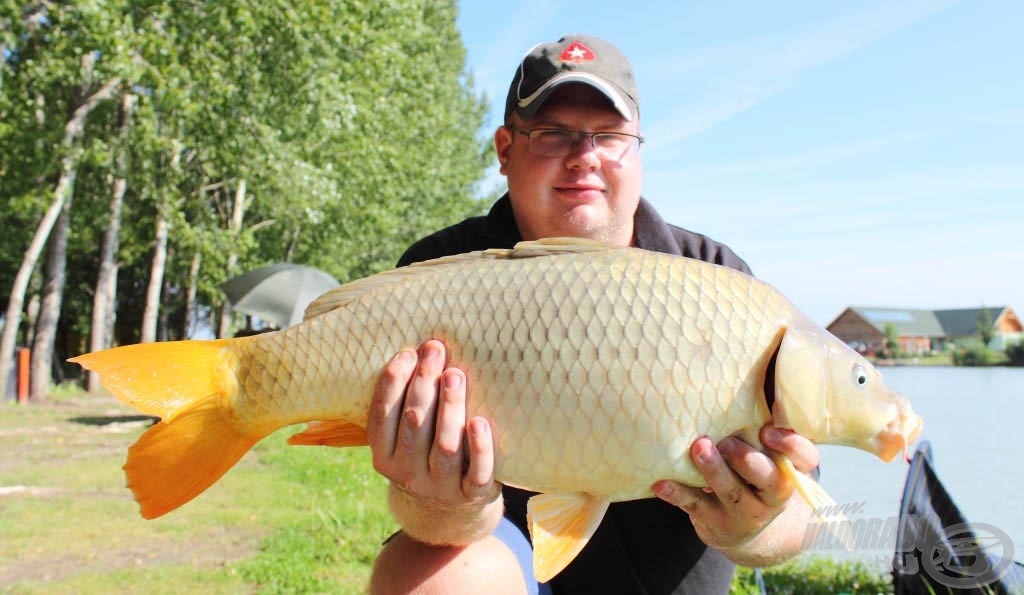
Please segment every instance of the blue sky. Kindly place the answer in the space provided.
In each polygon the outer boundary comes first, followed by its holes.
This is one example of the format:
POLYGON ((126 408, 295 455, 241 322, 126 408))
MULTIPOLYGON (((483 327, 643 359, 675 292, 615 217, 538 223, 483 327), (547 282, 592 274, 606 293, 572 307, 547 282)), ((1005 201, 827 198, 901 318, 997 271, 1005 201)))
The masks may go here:
POLYGON ((818 323, 827 324, 848 305, 947 308, 1008 305, 1024 313, 1024 5, 1016 0, 730 1, 611 2, 604 0, 530 0, 515 5, 463 0, 458 21, 476 88, 490 99, 489 131, 500 123, 505 94, 515 66, 531 45, 577 31, 602 36, 619 46, 632 62, 640 87, 645 176, 643 193, 667 220, 730 244, 751 266, 757 276, 778 288, 818 323))

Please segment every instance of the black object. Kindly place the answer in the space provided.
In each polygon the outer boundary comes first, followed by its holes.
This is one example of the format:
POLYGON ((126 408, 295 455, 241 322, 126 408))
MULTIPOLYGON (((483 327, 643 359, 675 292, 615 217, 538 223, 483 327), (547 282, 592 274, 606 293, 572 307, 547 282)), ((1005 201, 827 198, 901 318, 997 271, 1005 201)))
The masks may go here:
POLYGON ((922 441, 915 452, 909 469, 901 503, 899 525, 893 563, 893 582, 895 595, 927 595, 953 593, 1002 594, 1024 594, 1024 565, 1014 560, 1014 544, 1005 532, 993 525, 968 522, 938 478, 933 466, 930 442, 922 441))

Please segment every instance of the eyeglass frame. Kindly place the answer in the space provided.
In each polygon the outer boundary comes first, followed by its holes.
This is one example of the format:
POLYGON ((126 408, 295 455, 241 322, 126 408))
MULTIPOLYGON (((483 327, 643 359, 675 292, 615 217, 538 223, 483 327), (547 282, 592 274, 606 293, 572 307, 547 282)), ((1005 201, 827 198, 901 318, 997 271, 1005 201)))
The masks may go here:
POLYGON ((638 151, 645 140, 642 135, 620 132, 607 131, 591 132, 552 127, 539 127, 526 130, 507 122, 506 127, 515 132, 527 137, 528 141, 527 149, 533 154, 544 157, 556 158, 570 156, 585 138, 589 138, 592 149, 600 154, 603 150, 596 146, 596 137, 606 135, 614 137, 630 137, 636 142, 631 145, 619 156, 614 158, 608 157, 602 157, 608 160, 620 161, 630 154, 638 151), (532 143, 532 136, 533 132, 558 132, 572 134, 574 138, 566 153, 561 155, 548 155, 534 152, 531 147, 532 143))

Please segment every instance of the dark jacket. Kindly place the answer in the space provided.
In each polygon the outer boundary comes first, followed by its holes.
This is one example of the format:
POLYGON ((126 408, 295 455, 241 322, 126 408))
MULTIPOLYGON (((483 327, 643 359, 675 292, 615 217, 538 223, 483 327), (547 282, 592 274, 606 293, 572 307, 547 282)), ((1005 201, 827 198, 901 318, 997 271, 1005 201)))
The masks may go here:
MULTIPOLYGON (((600 526, 578 557, 549 583, 554 594, 581 593, 650 594, 685 593, 702 594, 727 593, 735 566, 721 553, 706 546, 697 536, 687 514, 660 500, 652 498, 611 504, 600 526)), ((400 266, 444 256, 492 248, 510 248, 522 239, 515 224, 511 203, 507 194, 494 204, 488 215, 471 218, 426 237, 415 243, 399 260, 400 266)), ((639 248, 703 260, 749 273, 751 269, 731 249, 704 236, 666 223, 646 200, 642 199, 634 220, 636 244, 639 248)), ((507 516, 527 536, 526 501, 533 493, 506 486, 503 491, 507 516)))

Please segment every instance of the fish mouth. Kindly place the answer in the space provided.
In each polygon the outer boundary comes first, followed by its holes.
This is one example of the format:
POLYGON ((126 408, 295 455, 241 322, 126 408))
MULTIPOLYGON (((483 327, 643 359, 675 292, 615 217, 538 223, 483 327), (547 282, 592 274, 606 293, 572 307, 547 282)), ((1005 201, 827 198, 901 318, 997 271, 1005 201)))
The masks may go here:
POLYGON ((922 418, 911 409, 909 402, 903 397, 898 402, 898 413, 878 434, 869 440, 869 450, 885 461, 891 461, 897 454, 902 453, 905 457, 909 445, 918 438, 922 431, 924 423, 922 418))

